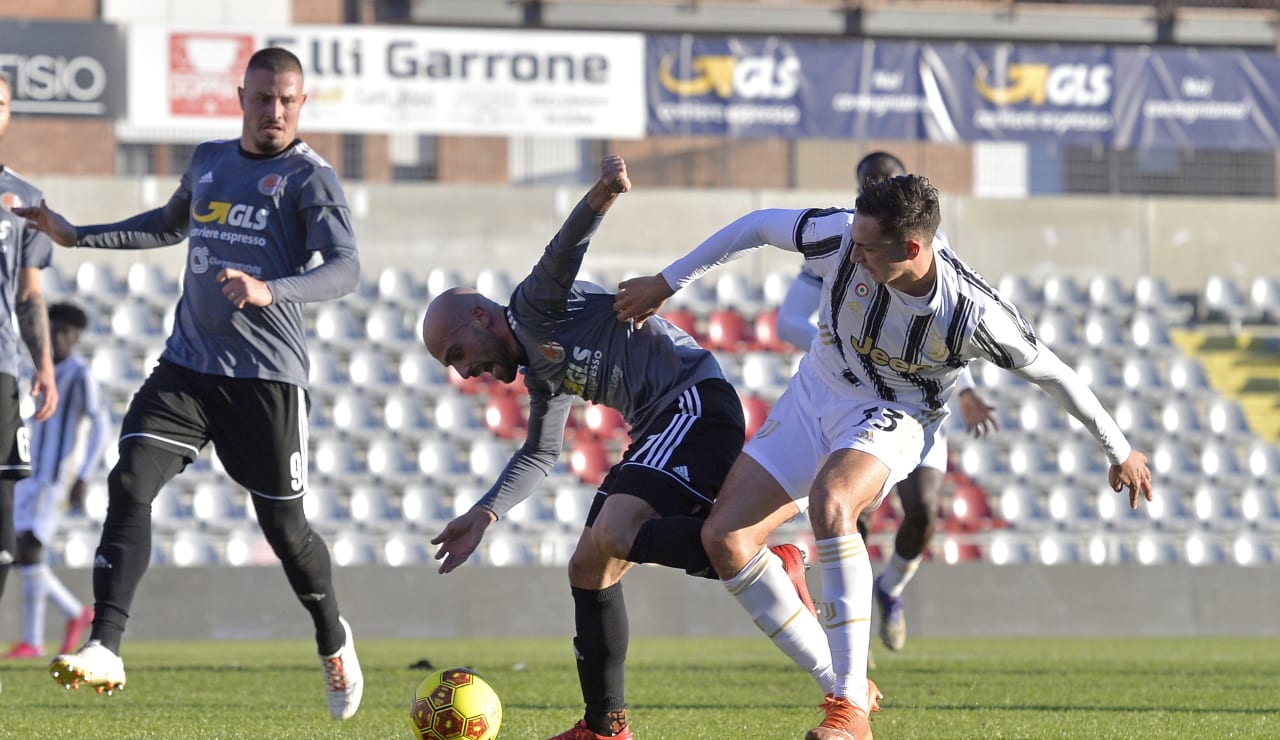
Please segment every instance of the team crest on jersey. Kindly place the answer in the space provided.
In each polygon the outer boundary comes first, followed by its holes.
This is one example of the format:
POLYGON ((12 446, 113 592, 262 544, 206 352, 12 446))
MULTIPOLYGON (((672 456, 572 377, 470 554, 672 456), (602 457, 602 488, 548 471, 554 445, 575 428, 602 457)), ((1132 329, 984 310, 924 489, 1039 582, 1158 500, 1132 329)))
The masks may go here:
POLYGON ((22 199, 18 194, 11 192, 5 192, 0 197, 0 201, 5 207, 10 209, 14 208, 23 207, 24 203, 22 199))
POLYGON ((870 286, 864 282, 855 283, 854 290, 854 294, 859 298, 866 298, 870 293, 870 286))
POLYGON ((926 356, 932 360, 939 363, 944 362, 949 358, 950 353, 941 337, 935 334, 931 334, 928 338, 926 345, 923 351, 926 356))
POLYGON ((549 361, 558 363, 564 360, 565 356, 565 349, 558 343, 553 341, 539 346, 539 353, 549 361))
POLYGON ((274 172, 263 177, 258 184, 258 191, 265 196, 274 196, 283 190, 285 183, 285 177, 274 172))

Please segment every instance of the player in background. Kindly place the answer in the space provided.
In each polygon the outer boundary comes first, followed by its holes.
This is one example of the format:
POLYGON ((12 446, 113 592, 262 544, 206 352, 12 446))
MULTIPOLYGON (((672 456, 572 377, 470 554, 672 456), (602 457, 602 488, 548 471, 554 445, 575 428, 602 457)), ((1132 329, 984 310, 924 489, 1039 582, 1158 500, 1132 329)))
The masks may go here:
MULTIPOLYGON (((573 399, 579 397, 620 411, 629 425, 632 443, 599 487, 568 568, 575 611, 577 668, 586 709, 583 719, 557 739, 631 738, 624 695, 624 663, 630 636, 620 580, 634 563, 657 563, 709 578, 716 578, 699 536, 704 519, 745 439, 742 403, 711 353, 678 328, 658 318, 636 328, 617 321, 613 311, 614 295, 598 285, 575 280, 597 224, 630 184, 623 159, 610 156, 601 162, 601 176, 571 213, 530 274, 515 289, 506 307, 470 289, 450 289, 431 302, 424 319, 423 340, 431 355, 464 378, 485 374, 509 384, 522 372, 530 394, 529 436, 492 487, 470 510, 451 521, 431 543, 439 545, 440 573, 452 572, 475 551, 488 527, 535 490, 558 460, 573 399)), ((809 598, 799 548, 781 545, 760 560, 771 581, 787 588, 797 610, 812 615, 801 603, 809 598)), ((826 666, 807 665, 805 669, 830 671, 828 658, 826 666)))
MULTIPOLYGON (((902 593, 915 574, 934 535, 943 485, 948 463, 948 447, 941 428, 930 453, 912 473, 894 488, 902 505, 902 519, 895 537, 893 553, 882 573, 874 581, 873 594, 880 611, 880 638, 889 651, 899 651, 906 645, 907 629, 902 593)), ((778 337, 806 351, 819 333, 815 318, 820 304, 822 280, 805 265, 790 285, 777 314, 778 337)), ((957 378, 957 400, 966 429, 977 437, 1000 429, 995 407, 988 405, 975 389, 972 375, 966 365, 957 378)), ((901 161, 889 152, 875 151, 862 158, 855 169, 859 190, 869 183, 907 174, 901 161)), ((865 508, 856 523, 865 543, 870 533, 872 510, 865 508)), ((935 246, 947 243, 940 231, 935 237, 935 246)))
POLYGON ((23 639, 4 655, 8 659, 44 657, 45 599, 52 600, 67 619, 61 653, 73 651, 92 622, 93 609, 82 604, 44 562, 43 545, 52 542, 61 518, 60 508, 64 494, 72 494, 83 500, 87 477, 100 465, 111 431, 110 412, 85 359, 73 351, 89 321, 83 310, 71 303, 55 303, 48 310, 53 361, 60 402, 53 417, 34 423, 31 438, 33 476, 18 483, 15 493, 15 525, 17 532, 16 564, 22 581, 23 639), (66 485, 82 419, 90 421, 90 433, 70 488, 66 485))
MULTIPOLYGON (((1018 311, 947 247, 933 242, 941 218, 937 190, 923 177, 908 175, 871 184, 857 197, 855 209, 759 210, 732 222, 657 275, 622 282, 616 310, 621 321, 641 321, 652 315, 670 295, 714 266, 767 244, 800 253, 823 282, 818 338, 772 411, 732 468, 703 531, 704 546, 730 591, 755 618, 759 592, 772 586, 748 578, 763 543, 772 531, 807 507, 824 579, 818 618, 803 612, 770 636, 785 652, 822 623, 838 680, 823 704, 826 719, 806 733, 807 740, 869 739, 866 667, 872 605, 872 568, 855 521, 864 509, 878 507, 890 488, 911 473, 928 454, 963 366, 982 358, 1041 387, 1090 431, 1111 463, 1107 479, 1116 492, 1128 488, 1131 507, 1153 494, 1145 455, 1132 447, 1085 382, 1037 337, 1018 311)), ((796 598, 775 588, 772 601, 796 598)))
POLYGON ((282 563, 292 590, 313 619, 331 716, 345 720, 357 711, 364 686, 350 627, 339 615, 328 548, 304 516, 303 497, 307 492, 308 362, 302 304, 338 298, 354 290, 360 279, 356 243, 343 190, 332 168, 295 134, 305 97, 301 64, 289 50, 267 47, 250 57, 239 94, 244 115, 241 137, 199 144, 167 205, 115 224, 76 227, 45 206, 17 210, 63 245, 112 249, 156 248, 188 240, 187 263, 173 329, 159 362, 132 400, 122 424, 118 462, 108 476, 109 505, 94 563, 95 618, 90 640, 76 652, 55 657, 49 671, 60 684, 109 690, 126 682, 119 648, 135 592, 151 559, 151 503, 163 485, 192 462, 211 441, 230 477, 249 490, 260 528, 282 563), (307 269, 317 253, 324 262, 307 269))
MULTIPOLYGON (((39 399, 33 419, 40 421, 48 419, 55 411, 58 399, 40 271, 50 264, 52 250, 48 239, 10 209, 27 203, 40 202, 41 192, 11 169, 0 163, 0 598, 3 593, 16 548, 14 522, 14 495, 16 482, 31 475, 30 438, 21 416, 18 383, 20 338, 27 348, 35 368, 30 393, 39 399)), ((12 90, 8 75, 0 71, 0 140, 5 135, 10 121, 12 90)))

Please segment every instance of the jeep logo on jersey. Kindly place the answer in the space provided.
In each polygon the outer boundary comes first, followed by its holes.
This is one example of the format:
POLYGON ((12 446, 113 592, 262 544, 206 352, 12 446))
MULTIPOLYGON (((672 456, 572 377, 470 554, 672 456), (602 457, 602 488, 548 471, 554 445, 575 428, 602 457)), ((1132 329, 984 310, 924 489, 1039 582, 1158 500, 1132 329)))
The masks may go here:
POLYGON ((904 373, 917 373, 931 366, 907 362, 902 358, 890 356, 887 352, 873 344, 870 338, 860 340, 852 334, 849 338, 850 345, 860 354, 867 357, 875 364, 888 367, 895 372, 904 373))
POLYGON ((267 225, 268 209, 259 207, 255 212, 254 206, 216 201, 209 201, 207 213, 200 213, 198 203, 193 208, 193 218, 200 223, 216 223, 260 231, 265 229, 267 225))
POLYGON ((263 177, 258 184, 258 190, 262 195, 270 197, 276 195, 284 189, 285 179, 282 175, 276 173, 272 173, 263 177))
POLYGON ((24 205, 22 198, 18 194, 11 192, 5 192, 0 197, 0 203, 2 203, 4 207, 9 209, 21 207, 24 205))

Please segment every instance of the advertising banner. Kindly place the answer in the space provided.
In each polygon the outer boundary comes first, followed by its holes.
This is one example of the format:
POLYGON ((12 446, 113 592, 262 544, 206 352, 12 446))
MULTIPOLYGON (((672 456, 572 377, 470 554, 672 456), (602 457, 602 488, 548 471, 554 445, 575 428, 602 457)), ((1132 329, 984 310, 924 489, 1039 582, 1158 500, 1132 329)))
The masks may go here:
POLYGON ((637 34, 324 26, 299 26, 272 31, 212 32, 153 26, 132 27, 128 38, 131 61, 128 119, 133 126, 207 127, 221 123, 238 127, 240 113, 237 92, 249 54, 265 46, 283 46, 298 55, 303 65, 308 98, 303 116, 304 128, 317 131, 632 138, 644 136, 643 36, 637 34))
POLYGON ((47 22, 7 19, 0 27, 0 69, 10 77, 12 92, 11 111, 22 114, 118 118, 125 112, 125 40, 118 26, 97 23, 47 22))

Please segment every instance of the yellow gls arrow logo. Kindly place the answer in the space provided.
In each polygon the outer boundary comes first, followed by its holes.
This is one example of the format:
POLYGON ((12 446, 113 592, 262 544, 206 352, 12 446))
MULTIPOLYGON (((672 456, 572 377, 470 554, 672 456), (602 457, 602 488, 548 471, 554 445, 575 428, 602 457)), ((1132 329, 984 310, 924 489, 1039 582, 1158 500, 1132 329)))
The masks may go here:
POLYGON ((975 72, 975 87, 982 97, 998 105, 1008 105, 1030 100, 1033 104, 1040 105, 1045 102, 1046 84, 1050 66, 1041 64, 1018 64, 1010 65, 1007 71, 1008 85, 997 88, 986 83, 990 72, 990 64, 984 64, 975 72))
POLYGON ((201 223, 208 223, 213 222, 260 231, 267 227, 268 209, 260 208, 255 211, 252 206, 244 204, 235 204, 217 201, 209 201, 207 212, 201 214, 198 210, 198 204, 193 207, 192 218, 201 223))
POLYGON ((692 61, 691 66, 694 76, 688 79, 678 79, 670 71, 676 57, 673 53, 662 58, 659 70, 659 78, 664 88, 679 96, 701 96, 713 91, 721 98, 730 98, 733 94, 733 80, 736 58, 731 55, 714 55, 699 56, 692 61))

